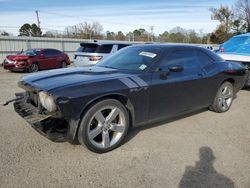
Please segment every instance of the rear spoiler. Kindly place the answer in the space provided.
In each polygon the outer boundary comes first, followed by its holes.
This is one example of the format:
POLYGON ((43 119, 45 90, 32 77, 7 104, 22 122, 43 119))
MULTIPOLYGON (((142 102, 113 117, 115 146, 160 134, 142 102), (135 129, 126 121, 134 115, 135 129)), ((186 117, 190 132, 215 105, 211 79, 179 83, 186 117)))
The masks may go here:
POLYGON ((92 42, 93 43, 87 42, 83 42, 85 43, 80 43, 81 48, 82 47, 89 46, 102 46, 100 44, 92 42))

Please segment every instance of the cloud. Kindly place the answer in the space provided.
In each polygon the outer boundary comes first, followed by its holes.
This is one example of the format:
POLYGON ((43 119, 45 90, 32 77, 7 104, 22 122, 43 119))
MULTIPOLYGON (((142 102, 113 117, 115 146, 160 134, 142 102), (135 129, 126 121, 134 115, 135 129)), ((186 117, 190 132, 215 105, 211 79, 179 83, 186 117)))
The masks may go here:
MULTIPOLYGON (((138 4, 128 4, 125 6, 122 4, 100 5, 68 6, 69 7, 62 6, 40 7, 40 12, 41 26, 46 29, 64 30, 64 27, 77 24, 86 21, 97 21, 103 25, 105 30, 117 31, 121 30, 127 32, 140 27, 143 27, 149 31, 149 26, 154 26, 154 33, 159 34, 176 26, 180 26, 186 29, 194 29, 198 32, 201 28, 206 32, 210 32, 215 29, 218 22, 210 20, 210 13, 208 9, 210 3, 206 1, 202 1, 192 0, 187 0, 188 3, 176 2, 166 2, 138 4), (196 4, 192 4, 192 2, 196 2, 196 4)), ((19 27, 25 23, 36 23, 36 15, 32 7, 22 8, 19 7, 11 11, 7 9, 0 12, 0 22, 2 26, 14 26, 11 28, 7 29, 17 35, 18 29, 14 27, 19 27)), ((210 0, 213 2, 216 0, 210 0)))

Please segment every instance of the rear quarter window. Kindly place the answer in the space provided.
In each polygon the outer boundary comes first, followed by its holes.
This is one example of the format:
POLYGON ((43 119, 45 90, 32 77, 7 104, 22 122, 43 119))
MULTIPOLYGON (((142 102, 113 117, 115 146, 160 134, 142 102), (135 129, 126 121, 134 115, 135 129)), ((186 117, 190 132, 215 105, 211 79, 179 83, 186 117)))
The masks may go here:
POLYGON ((60 51, 55 49, 53 50, 52 50, 51 54, 54 55, 61 55, 63 53, 60 51))
POLYGON ((219 55, 214 52, 210 51, 212 50, 201 49, 201 51, 205 53, 209 56, 211 57, 209 58, 212 58, 215 62, 224 61, 219 55))
POLYGON ((215 62, 209 55, 204 52, 200 50, 196 50, 196 54, 198 58, 199 62, 201 66, 202 67, 206 67, 204 66, 210 65, 210 64, 215 62))
POLYGON ((46 49, 48 50, 44 50, 44 55, 48 57, 52 56, 56 56, 62 54, 62 52, 58 50, 52 49, 46 49))

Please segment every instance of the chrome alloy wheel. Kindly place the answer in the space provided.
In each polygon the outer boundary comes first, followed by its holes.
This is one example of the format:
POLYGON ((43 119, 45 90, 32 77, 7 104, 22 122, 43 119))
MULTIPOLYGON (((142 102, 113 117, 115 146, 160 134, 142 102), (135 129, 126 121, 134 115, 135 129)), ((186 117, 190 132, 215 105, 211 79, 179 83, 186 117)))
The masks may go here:
POLYGON ((120 140, 123 135, 125 131, 126 120, 125 115, 119 108, 112 106, 105 106, 99 110, 94 114, 89 122, 88 127, 88 137, 91 143, 97 147, 100 148, 105 149, 111 147, 117 143, 120 140))
POLYGON ((64 60, 61 65, 61 68, 66 68, 67 66, 66 62, 64 60))
POLYGON ((233 99, 233 92, 232 88, 226 85, 226 86, 222 88, 220 95, 218 99, 219 100, 219 104, 220 108, 224 111, 227 111, 230 107, 232 103, 233 99))
POLYGON ((37 64, 33 63, 34 64, 31 64, 29 68, 29 72, 37 72, 39 69, 37 64))

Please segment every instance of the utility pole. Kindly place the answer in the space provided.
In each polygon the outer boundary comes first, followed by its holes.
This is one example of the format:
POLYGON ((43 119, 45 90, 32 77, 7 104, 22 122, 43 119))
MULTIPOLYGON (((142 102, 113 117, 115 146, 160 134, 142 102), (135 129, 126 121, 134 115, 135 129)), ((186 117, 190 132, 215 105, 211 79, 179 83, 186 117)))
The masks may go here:
POLYGON ((153 34, 154 26, 150 26, 151 34, 151 40, 153 43, 154 39, 153 34))
POLYGON ((69 37, 69 31, 67 26, 66 28, 66 32, 68 39, 69 37))
POLYGON ((39 28, 40 28, 40 24, 39 15, 39 11, 38 10, 34 11, 36 12, 37 22, 39 28))
POLYGON ((203 29, 200 29, 200 34, 201 44, 203 44, 203 29))
POLYGON ((76 25, 74 26, 75 32, 75 37, 78 38, 77 35, 78 37, 77 32, 77 26, 76 25))

